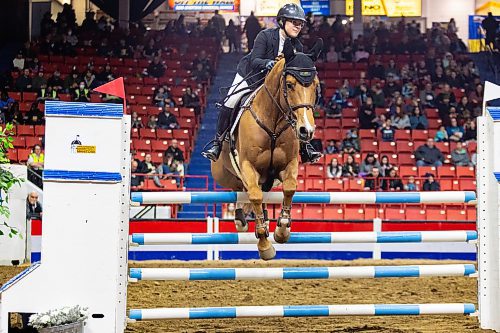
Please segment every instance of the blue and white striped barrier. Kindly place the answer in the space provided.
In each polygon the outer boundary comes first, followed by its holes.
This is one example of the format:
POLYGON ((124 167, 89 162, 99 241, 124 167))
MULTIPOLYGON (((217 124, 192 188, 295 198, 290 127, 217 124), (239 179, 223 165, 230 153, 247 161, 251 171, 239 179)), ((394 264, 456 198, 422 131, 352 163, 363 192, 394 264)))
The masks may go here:
POLYGON ((251 280, 292 279, 330 279, 353 278, 383 278, 406 277, 451 276, 467 276, 476 273, 474 264, 451 264, 449 265, 423 265, 401 266, 376 266, 342 267, 292 267, 276 268, 272 267, 260 268, 130 268, 130 278, 136 280, 162 280, 167 281, 180 280, 184 281, 205 280, 251 280))
MULTIPOLYGON (((477 231, 420 231, 418 232, 301 232, 291 233, 290 240, 286 243, 313 243, 317 244, 322 243, 414 243, 437 242, 465 242, 477 240, 477 231)), ((132 243, 143 245, 190 244, 206 245, 209 244, 253 244, 257 243, 254 233, 157 233, 139 234, 132 234, 131 239, 132 243)), ((274 239, 270 238, 273 243, 274 239)))
POLYGON ((376 316, 399 315, 464 314, 471 314, 475 312, 475 305, 466 303, 444 303, 440 304, 383 304, 349 305, 304 305, 282 306, 251 306, 229 307, 182 308, 135 309, 129 311, 129 319, 134 320, 184 319, 202 319, 225 318, 254 317, 309 317, 330 316, 363 315, 376 316))
MULTIPOLYGON (((439 192, 296 192, 293 198, 293 203, 328 204, 392 204, 415 203, 468 203, 476 200, 476 193, 471 191, 441 191, 439 192)), ((243 192, 132 192, 131 197, 132 201, 141 204, 184 204, 197 203, 201 204, 232 203, 236 202, 245 203, 249 202, 247 193, 243 192)), ((283 200, 283 192, 269 192, 264 194, 264 203, 281 204, 283 200)))

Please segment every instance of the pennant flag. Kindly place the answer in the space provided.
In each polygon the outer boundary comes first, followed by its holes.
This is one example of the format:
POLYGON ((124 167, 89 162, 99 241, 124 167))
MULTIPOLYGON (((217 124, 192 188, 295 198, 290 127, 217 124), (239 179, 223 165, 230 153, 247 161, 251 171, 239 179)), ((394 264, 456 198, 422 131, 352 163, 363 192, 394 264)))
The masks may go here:
POLYGON ((126 102, 125 95, 124 82, 123 77, 120 77, 116 79, 93 89, 94 91, 99 92, 105 94, 121 97, 123 99, 124 113, 126 113, 126 102))
POLYGON ((500 86, 488 81, 485 81, 484 91, 483 102, 483 115, 485 114, 486 108, 486 102, 492 100, 496 99, 500 99, 500 86))

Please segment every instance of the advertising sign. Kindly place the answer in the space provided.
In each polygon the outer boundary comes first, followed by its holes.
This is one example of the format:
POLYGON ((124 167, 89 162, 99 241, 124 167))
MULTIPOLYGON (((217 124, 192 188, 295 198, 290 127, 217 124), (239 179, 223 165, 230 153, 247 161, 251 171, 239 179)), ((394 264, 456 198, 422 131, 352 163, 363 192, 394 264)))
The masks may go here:
POLYGON ((303 8, 306 13, 311 12, 315 15, 322 15, 326 16, 330 15, 330 1, 328 0, 317 0, 313 1, 301 1, 302 8, 303 8))
POLYGON ((212 11, 216 10, 227 11, 239 11, 239 0, 169 0, 169 8, 173 10, 180 11, 212 11))
POLYGON ((295 3, 300 5, 300 0, 258 0, 260 1, 256 1, 255 15, 258 16, 276 16, 280 8, 284 5, 288 3, 295 3))
MULTIPOLYGON (((420 17, 422 12, 421 4, 421 0, 362 0, 362 15, 369 16, 378 16, 399 17, 403 16, 408 17, 420 17)), ((353 0, 346 0, 346 15, 351 16, 353 15, 353 0)))

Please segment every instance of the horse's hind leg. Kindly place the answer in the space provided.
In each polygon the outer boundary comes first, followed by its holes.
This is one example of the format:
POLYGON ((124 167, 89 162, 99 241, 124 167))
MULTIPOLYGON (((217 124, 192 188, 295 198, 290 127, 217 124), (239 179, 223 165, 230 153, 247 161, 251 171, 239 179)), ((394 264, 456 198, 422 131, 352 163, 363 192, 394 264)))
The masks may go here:
POLYGON ((285 243, 289 240, 290 236, 290 231, 292 219, 291 214, 291 208, 293 196, 295 193, 297 186, 297 178, 298 160, 292 160, 288 165, 286 169, 282 172, 283 186, 283 191, 284 197, 282 205, 282 209, 279 217, 277 223, 274 233, 274 238, 277 243, 285 243))
POLYGON ((264 260, 269 260, 275 258, 276 252, 272 244, 268 239, 269 233, 269 229, 264 217, 262 206, 263 198, 263 194, 258 183, 259 179, 259 175, 249 161, 242 161, 242 173, 246 180, 248 197, 253 206, 255 215, 255 234, 258 239, 258 247, 260 258, 264 260))

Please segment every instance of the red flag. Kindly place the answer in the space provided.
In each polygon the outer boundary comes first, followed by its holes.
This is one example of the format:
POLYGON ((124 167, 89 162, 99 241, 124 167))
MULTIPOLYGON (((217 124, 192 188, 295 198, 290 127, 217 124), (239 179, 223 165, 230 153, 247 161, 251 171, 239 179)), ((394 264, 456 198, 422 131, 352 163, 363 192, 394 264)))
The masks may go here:
POLYGON ((94 91, 115 96, 121 97, 123 100, 124 108, 124 112, 126 112, 126 102, 125 95, 124 82, 123 77, 120 77, 116 79, 93 89, 94 91))

